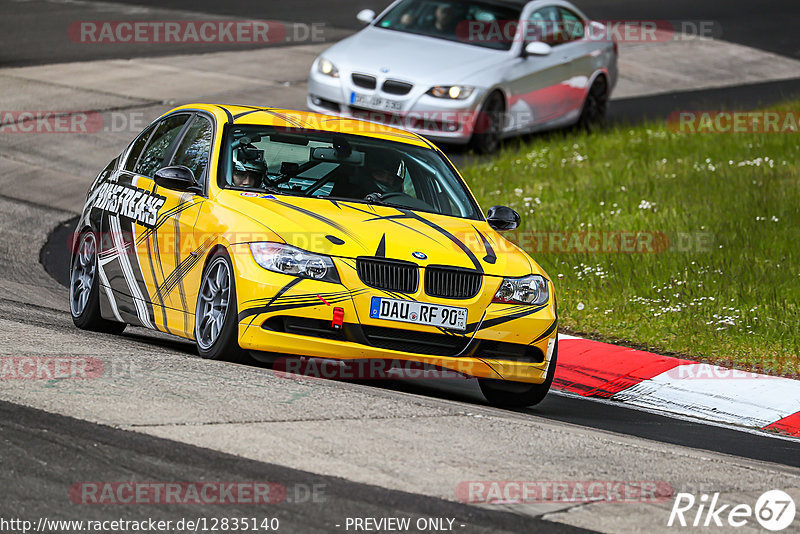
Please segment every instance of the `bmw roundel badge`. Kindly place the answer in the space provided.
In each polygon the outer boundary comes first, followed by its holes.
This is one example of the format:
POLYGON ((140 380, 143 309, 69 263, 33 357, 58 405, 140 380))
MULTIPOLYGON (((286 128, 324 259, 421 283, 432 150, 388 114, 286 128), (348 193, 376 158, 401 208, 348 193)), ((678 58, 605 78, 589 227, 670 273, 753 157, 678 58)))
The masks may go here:
POLYGON ((424 260, 427 259, 427 255, 421 252, 413 252, 412 255, 415 258, 420 260, 424 260))

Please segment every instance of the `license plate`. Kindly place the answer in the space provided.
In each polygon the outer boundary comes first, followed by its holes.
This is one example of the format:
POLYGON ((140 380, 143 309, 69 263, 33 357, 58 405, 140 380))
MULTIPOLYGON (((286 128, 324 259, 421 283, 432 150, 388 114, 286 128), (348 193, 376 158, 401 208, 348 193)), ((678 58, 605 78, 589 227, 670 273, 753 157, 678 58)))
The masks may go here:
POLYGON ((467 312, 466 308, 447 306, 410 301, 391 299, 380 297, 371 297, 370 317, 374 318, 447 328, 462 331, 466 330, 467 312))
POLYGON ((352 91, 350 99, 350 104, 354 106, 363 107, 377 110, 394 112, 402 110, 402 102, 388 99, 374 95, 370 95, 353 92, 352 91))

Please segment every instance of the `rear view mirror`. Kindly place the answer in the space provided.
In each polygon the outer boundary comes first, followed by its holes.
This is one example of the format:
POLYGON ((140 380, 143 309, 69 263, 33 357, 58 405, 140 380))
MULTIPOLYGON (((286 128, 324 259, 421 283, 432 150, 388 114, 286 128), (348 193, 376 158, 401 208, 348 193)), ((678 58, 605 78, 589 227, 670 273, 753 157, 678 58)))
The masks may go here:
POLYGON ((316 147, 310 149, 310 160, 315 161, 345 163, 358 166, 363 166, 365 156, 364 152, 356 151, 352 151, 348 154, 338 151, 334 148, 320 147, 316 147))
POLYGON ((519 226, 521 219, 519 214, 514 210, 508 207, 502 206, 492 206, 488 211, 487 220, 490 226, 496 230, 500 231, 507 230, 514 230, 519 226))
POLYGON ((540 41, 529 42, 525 47, 525 51, 526 55, 546 56, 552 53, 552 47, 548 44, 544 42, 540 41))
POLYGON ((171 166, 160 169, 155 173, 154 180, 156 184, 167 189, 197 193, 202 193, 202 187, 197 183, 193 173, 188 167, 180 166, 171 166))
POLYGON ((363 23, 367 24, 371 23, 374 19, 376 15, 375 11, 369 9, 365 9, 358 12, 357 16, 357 20, 363 23))

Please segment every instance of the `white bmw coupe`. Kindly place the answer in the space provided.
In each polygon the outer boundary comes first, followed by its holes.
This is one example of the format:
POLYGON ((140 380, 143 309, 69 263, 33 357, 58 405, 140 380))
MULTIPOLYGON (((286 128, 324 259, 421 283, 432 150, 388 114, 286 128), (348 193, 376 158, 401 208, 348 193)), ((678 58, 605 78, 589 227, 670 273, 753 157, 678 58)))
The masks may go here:
POLYGON ((471 144, 477 151, 492 152, 503 137, 576 124, 590 128, 603 119, 609 97, 617 79, 617 43, 607 25, 589 20, 577 7, 563 0, 536 0, 522 3, 514 0, 397 0, 378 16, 371 9, 358 12, 358 19, 368 25, 364 29, 327 49, 312 63, 306 104, 314 111, 360 118, 408 129, 436 141, 453 144, 471 144))

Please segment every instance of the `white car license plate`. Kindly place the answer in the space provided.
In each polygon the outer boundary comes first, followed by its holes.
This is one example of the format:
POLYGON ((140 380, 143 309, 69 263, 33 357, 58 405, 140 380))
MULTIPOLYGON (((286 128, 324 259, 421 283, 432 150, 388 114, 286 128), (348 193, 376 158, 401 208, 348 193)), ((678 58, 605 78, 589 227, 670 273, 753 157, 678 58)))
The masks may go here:
POLYGON ((399 300, 373 296, 371 300, 370 317, 373 318, 389 320, 454 329, 464 331, 467 323, 467 308, 447 306, 411 301, 399 300))
POLYGON ((354 106, 368 108, 383 111, 397 112, 402 110, 402 102, 388 99, 375 95, 370 95, 353 92, 352 91, 350 99, 350 104, 354 106))

